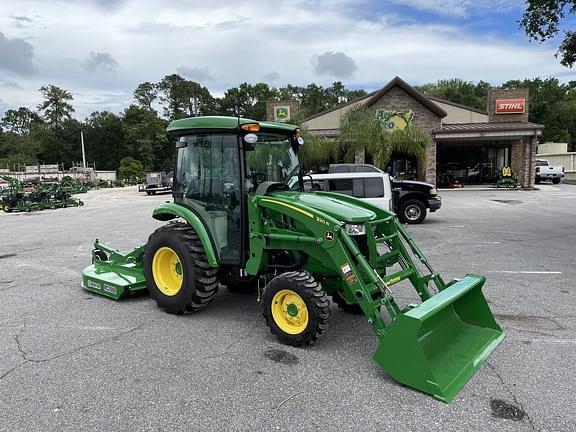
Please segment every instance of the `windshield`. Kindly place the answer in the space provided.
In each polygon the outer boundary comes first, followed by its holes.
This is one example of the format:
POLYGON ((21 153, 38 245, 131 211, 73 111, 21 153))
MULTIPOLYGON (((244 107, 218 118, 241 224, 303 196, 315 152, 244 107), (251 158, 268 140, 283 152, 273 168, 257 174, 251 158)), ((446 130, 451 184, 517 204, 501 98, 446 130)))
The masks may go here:
POLYGON ((257 142, 253 144, 254 150, 246 151, 246 176, 248 184, 248 191, 252 190, 259 184, 265 181, 279 182, 286 184, 292 177, 297 176, 300 168, 298 156, 294 151, 292 147, 290 138, 284 135, 269 133, 259 133, 257 142))

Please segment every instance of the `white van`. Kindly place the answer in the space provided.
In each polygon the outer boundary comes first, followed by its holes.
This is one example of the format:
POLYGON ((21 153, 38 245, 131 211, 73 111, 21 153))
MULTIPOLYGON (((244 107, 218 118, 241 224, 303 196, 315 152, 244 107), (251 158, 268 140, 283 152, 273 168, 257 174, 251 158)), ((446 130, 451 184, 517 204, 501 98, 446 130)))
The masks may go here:
POLYGON ((393 179, 385 172, 350 172, 346 173, 316 174, 303 175, 305 191, 320 191, 341 193, 365 200, 379 207, 397 214, 402 222, 413 224, 421 223, 425 219, 428 208, 432 213, 441 207, 441 200, 434 185, 416 181, 401 181, 393 179))

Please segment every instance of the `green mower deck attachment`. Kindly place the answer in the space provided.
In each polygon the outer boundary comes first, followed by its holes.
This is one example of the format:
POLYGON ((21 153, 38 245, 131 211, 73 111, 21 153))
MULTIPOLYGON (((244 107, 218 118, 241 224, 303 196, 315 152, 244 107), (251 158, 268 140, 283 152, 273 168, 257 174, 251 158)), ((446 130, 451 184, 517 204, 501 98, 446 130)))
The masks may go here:
POLYGON ((82 288, 95 293, 117 300, 139 291, 146 290, 146 281, 144 276, 142 263, 143 247, 139 247, 127 254, 123 254, 116 250, 96 240, 94 244, 94 248, 92 252, 92 264, 83 270, 82 288))

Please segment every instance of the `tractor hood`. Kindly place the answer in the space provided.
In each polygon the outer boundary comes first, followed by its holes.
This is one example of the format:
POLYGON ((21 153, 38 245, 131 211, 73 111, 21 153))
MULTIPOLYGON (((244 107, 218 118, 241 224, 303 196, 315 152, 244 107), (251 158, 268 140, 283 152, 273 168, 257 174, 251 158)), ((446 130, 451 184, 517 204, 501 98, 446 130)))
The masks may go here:
POLYGON ((340 221, 350 223, 363 223, 375 218, 376 214, 372 211, 338 199, 334 197, 328 197, 320 194, 312 193, 288 192, 273 193, 274 197, 282 199, 297 207, 301 206, 306 209, 319 211, 328 215, 340 221))

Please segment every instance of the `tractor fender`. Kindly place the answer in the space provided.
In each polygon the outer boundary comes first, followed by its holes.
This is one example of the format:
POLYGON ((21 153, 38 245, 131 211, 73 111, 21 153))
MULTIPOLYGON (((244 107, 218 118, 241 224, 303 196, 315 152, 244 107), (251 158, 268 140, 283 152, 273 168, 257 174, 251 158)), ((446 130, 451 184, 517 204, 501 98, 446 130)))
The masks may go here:
POLYGON ((218 258, 215 247, 209 234, 206 228, 198 216, 191 210, 179 204, 167 202, 169 203, 163 203, 154 208, 153 213, 153 218, 162 221, 168 221, 177 218, 182 218, 192 227, 198 236, 201 242, 209 264, 210 266, 215 268, 219 267, 218 258))

